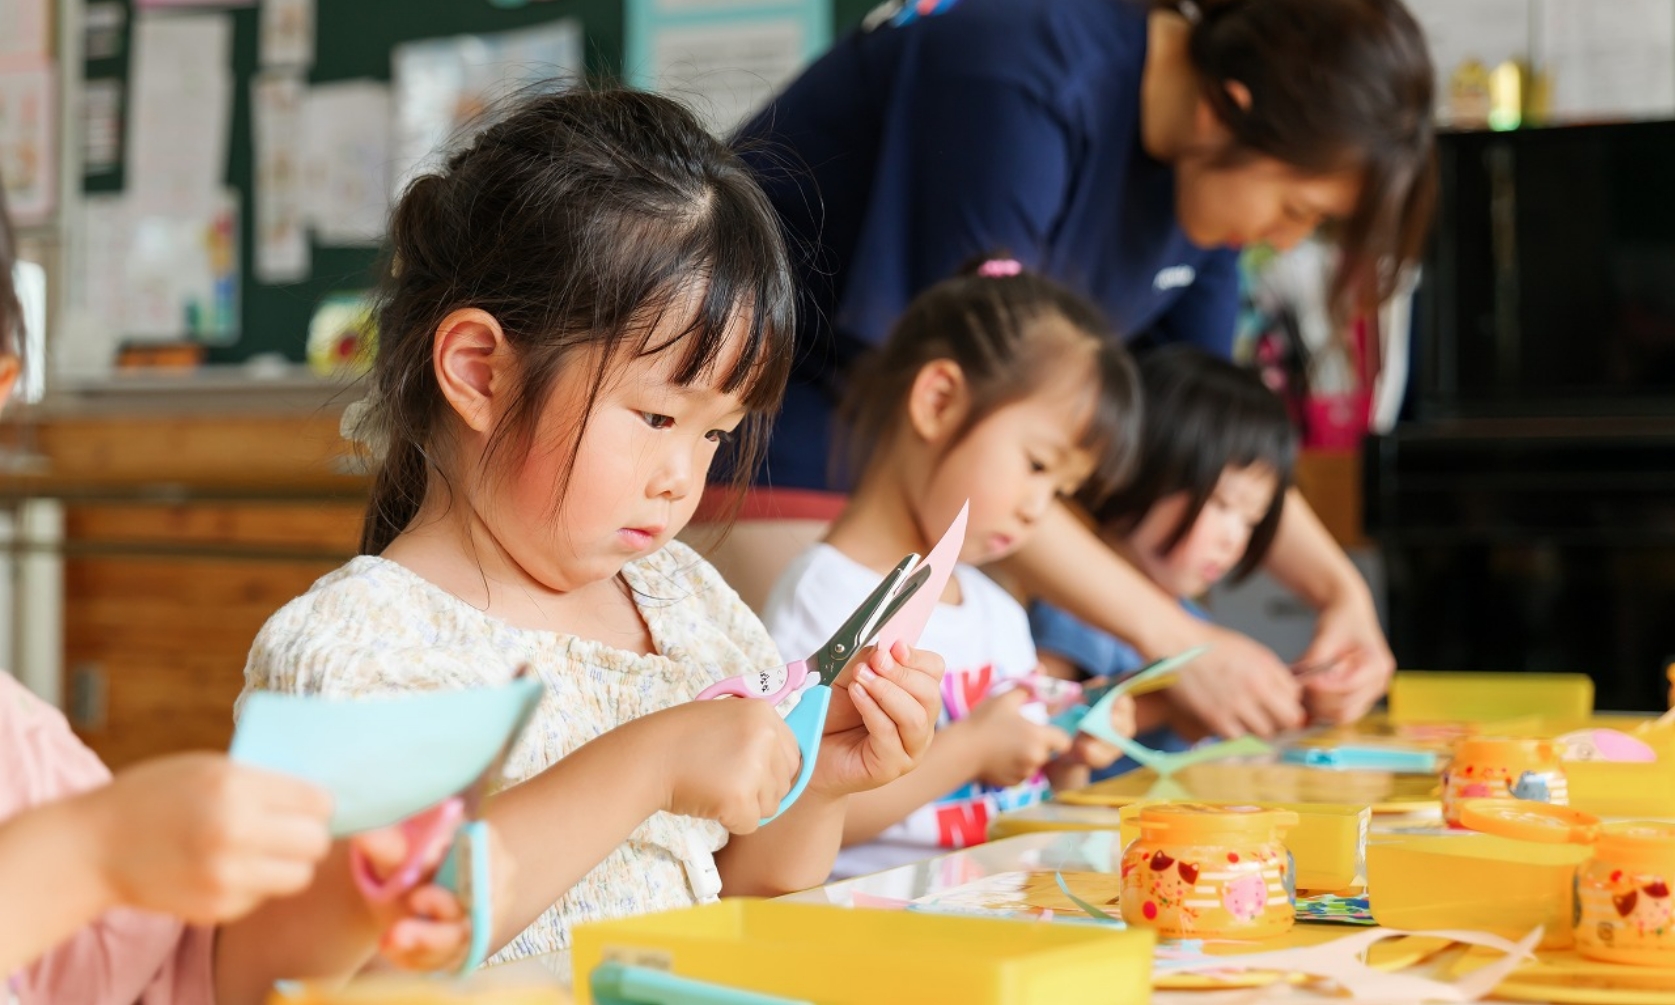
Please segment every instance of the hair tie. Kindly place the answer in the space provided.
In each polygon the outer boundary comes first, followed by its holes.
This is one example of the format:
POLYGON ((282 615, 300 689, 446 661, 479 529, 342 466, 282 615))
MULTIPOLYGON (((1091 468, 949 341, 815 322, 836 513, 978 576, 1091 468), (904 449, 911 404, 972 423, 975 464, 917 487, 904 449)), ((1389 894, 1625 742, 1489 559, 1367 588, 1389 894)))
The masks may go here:
POLYGON ((1014 259, 992 259, 982 263, 977 270, 977 276, 988 278, 996 278, 1018 276, 1023 270, 1021 264, 1014 259))

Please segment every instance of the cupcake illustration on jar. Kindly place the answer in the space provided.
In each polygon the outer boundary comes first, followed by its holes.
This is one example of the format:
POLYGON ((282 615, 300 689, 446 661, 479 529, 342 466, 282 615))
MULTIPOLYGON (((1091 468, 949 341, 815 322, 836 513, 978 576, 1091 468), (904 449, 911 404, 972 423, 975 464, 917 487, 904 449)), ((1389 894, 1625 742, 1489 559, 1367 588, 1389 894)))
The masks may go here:
POLYGON ((1289 930, 1294 919, 1293 866, 1282 835, 1298 822, 1295 812, 1247 807, 1176 803, 1142 807, 1137 817, 1141 836, 1127 847, 1122 858, 1122 915, 1128 923, 1150 926, 1165 938, 1234 936, 1248 938, 1269 936, 1289 930))

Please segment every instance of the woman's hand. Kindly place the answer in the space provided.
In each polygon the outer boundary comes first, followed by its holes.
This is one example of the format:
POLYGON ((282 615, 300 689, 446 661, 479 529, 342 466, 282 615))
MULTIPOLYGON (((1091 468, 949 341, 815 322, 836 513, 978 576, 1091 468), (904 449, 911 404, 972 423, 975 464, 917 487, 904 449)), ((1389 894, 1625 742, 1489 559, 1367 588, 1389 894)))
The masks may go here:
POLYGON ((940 655, 898 642, 892 651, 869 650, 841 675, 834 688, 825 732, 810 788, 834 797, 876 788, 912 770, 929 746, 941 711, 940 683, 945 669, 940 655))
POLYGON ((1166 692, 1175 705, 1203 724, 1208 731, 1228 738, 1251 733, 1264 737, 1303 725, 1305 714, 1301 697, 1301 686, 1287 666, 1268 648, 1239 633, 1204 624, 1205 641, 1212 648, 1182 667, 1176 684, 1166 692))
POLYGON ((1314 638, 1299 662, 1300 666, 1330 665, 1330 669, 1304 679, 1304 703, 1312 720, 1333 724, 1351 723, 1362 718, 1387 691, 1396 663, 1372 606, 1355 597, 1323 608, 1319 613, 1314 638))

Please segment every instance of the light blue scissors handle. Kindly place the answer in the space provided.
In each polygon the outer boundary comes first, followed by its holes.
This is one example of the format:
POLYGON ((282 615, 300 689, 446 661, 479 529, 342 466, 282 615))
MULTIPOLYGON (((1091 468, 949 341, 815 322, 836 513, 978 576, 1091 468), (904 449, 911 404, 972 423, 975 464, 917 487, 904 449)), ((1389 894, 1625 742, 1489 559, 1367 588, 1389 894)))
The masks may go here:
POLYGON ((761 820, 762 825, 768 824, 784 813, 805 791, 814 771, 832 697, 831 687, 817 683, 803 692, 797 704, 785 717, 785 721, 796 739, 802 760, 800 769, 792 787, 780 803, 774 814, 761 820))
POLYGON ((481 967, 488 955, 493 915, 491 898, 492 878, 487 824, 481 820, 474 820, 461 826, 447 855, 436 874, 436 884, 452 891, 466 904, 470 925, 467 956, 457 972, 463 977, 481 967))

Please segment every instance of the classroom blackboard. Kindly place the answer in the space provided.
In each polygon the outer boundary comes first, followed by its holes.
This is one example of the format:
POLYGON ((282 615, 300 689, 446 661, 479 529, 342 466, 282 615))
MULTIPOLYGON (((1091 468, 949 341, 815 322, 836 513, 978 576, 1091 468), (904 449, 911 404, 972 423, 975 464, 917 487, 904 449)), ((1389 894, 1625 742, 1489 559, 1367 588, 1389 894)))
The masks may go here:
MULTIPOLYGON (((576 18, 582 23, 588 73, 607 78, 619 72, 623 41, 623 10, 620 0, 548 0, 508 9, 483 0, 317 0, 315 62, 306 79, 311 83, 367 78, 389 80, 391 48, 408 41, 462 34, 500 32, 565 18, 576 18)), ((319 300, 328 293, 369 287, 377 254, 374 249, 313 246, 310 278, 295 284, 262 285, 252 277, 254 217, 250 84, 258 70, 259 12, 254 6, 231 8, 226 13, 232 19, 234 75, 227 184, 242 193, 240 335, 236 343, 208 348, 208 363, 239 363, 259 353, 280 353, 295 361, 303 360, 307 325, 319 300)), ((86 62, 84 78, 128 78, 129 44, 116 55, 86 62)), ((834 0, 835 35, 858 23, 875 0, 834 0)), ((120 191, 123 181, 121 169, 84 181, 88 193, 120 191)), ((127 32, 132 35, 134 0, 121 0, 128 7, 127 32)))

